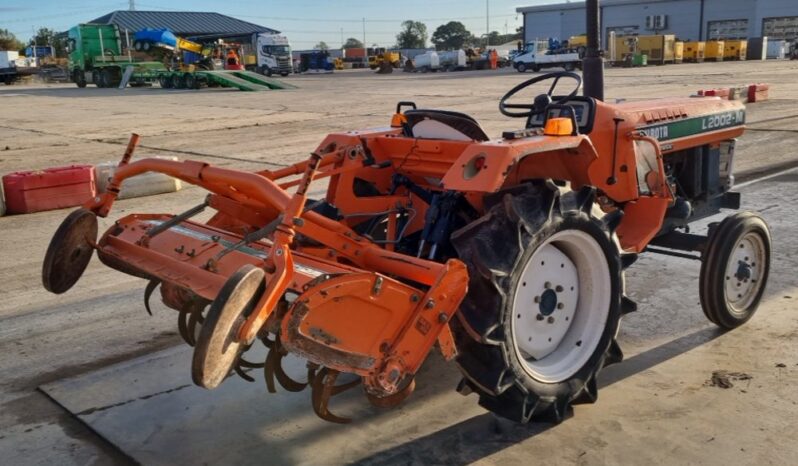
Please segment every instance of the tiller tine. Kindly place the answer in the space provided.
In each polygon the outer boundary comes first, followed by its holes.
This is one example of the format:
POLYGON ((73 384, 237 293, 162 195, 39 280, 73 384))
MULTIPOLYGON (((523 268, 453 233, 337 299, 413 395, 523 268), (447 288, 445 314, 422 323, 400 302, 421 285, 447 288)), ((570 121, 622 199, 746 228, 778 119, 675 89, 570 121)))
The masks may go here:
POLYGON ((255 369, 263 367, 265 365, 262 363, 255 363, 244 359, 243 354, 249 349, 249 345, 242 350, 241 354, 233 367, 234 372, 238 375, 245 380, 249 382, 253 382, 256 380, 247 373, 247 369, 255 369))
POLYGON ((202 313, 205 307, 204 303, 195 300, 191 300, 184 303, 179 311, 178 318, 178 329, 180 334, 184 341, 192 347, 196 345, 197 327, 197 323, 202 324, 204 320, 202 313))
POLYGON ((154 315, 153 314, 150 305, 150 301, 152 294, 157 288, 160 285, 161 281, 156 279, 152 279, 147 285, 145 289, 144 298, 145 309, 150 316, 154 315))
POLYGON ((338 416, 331 413, 328 408, 330 398, 356 386, 360 383, 360 379, 336 386, 335 383, 340 372, 324 367, 315 374, 312 383, 312 405, 315 413, 322 419, 330 422, 342 424, 350 423, 352 419, 338 416))
POLYGON ((309 372, 308 382, 305 383, 297 382, 287 375, 282 367, 282 360, 288 353, 286 349, 281 345, 279 337, 277 337, 270 348, 264 366, 264 376, 268 390, 271 394, 276 392, 274 380, 276 379, 279 384, 286 390, 290 392, 299 392, 305 389, 312 379, 309 372))
POLYGON ((366 394, 368 401, 374 406, 380 408, 392 408, 400 404, 412 394, 415 388, 415 377, 408 377, 408 379, 396 393, 385 396, 379 396, 372 394, 367 391, 366 394))

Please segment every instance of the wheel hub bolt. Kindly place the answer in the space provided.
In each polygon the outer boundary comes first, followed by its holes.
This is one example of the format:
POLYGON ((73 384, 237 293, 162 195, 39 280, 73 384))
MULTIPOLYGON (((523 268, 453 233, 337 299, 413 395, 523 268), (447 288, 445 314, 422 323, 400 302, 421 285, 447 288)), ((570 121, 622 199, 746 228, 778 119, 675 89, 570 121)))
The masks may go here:
POLYGON ((561 302, 557 304, 557 309, 563 309, 564 307, 564 303, 561 302))
POLYGON ((556 293, 557 291, 558 293, 563 291, 563 287, 561 285, 557 285, 555 289, 556 293))
POLYGON ((555 320, 556 319, 552 316, 549 316, 547 320, 547 321, 549 324, 553 324, 555 320))
POLYGON ((551 283, 547 281, 546 283, 545 281, 544 288, 546 289, 550 289, 551 287, 551 283))
POLYGON ((536 318, 537 318, 538 321, 540 321, 544 320, 544 316, 541 314, 537 314, 536 318))
POLYGON ((535 296, 533 301, 535 302, 533 303, 539 303, 540 301, 540 296, 535 296))

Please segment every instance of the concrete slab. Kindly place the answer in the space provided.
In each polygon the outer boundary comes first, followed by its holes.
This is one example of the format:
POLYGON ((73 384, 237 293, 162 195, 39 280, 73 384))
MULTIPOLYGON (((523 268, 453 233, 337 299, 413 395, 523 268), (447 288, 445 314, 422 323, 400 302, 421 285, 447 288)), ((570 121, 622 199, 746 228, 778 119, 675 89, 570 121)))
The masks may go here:
MULTIPOLYGON (((192 386, 189 373, 191 348, 176 347, 42 386, 43 391, 136 461, 146 464, 333 464, 357 462, 368 464, 441 464, 529 462, 529 458, 553 463, 608 464, 716 464, 791 463, 798 451, 798 445, 783 441, 783 434, 798 429, 798 323, 794 318, 798 289, 793 272, 798 269, 797 234, 793 220, 798 212, 798 171, 791 171, 742 188, 745 207, 760 210, 773 228, 773 267, 765 301, 754 320, 734 332, 722 333, 706 322, 699 308, 696 285, 699 263, 677 258, 646 255, 626 275, 630 295, 640 303, 640 311, 625 318, 620 337, 628 360, 601 373, 601 399, 596 405, 575 407, 575 418, 556 426, 537 424, 522 427, 496 418, 477 407, 475 397, 463 398, 452 390, 459 378, 456 368, 433 355, 418 376, 418 391, 402 406, 389 412, 370 407, 356 389, 333 399, 334 412, 356 418, 352 425, 340 426, 320 421, 310 409, 309 392, 267 394, 260 373, 253 384, 234 377, 212 392, 192 386), (752 377, 726 390, 706 384, 715 370, 741 371, 752 377)), ((299 379, 304 369, 300 360, 288 360, 287 369, 299 379)), ((249 359, 263 358, 263 350, 249 359)))

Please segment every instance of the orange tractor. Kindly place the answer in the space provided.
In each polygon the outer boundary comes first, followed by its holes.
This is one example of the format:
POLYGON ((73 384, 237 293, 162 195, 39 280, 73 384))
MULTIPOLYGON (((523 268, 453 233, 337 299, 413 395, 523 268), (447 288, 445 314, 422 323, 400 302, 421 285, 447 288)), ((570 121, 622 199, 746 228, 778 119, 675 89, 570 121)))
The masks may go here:
POLYGON ((636 307, 624 294, 624 270, 645 250, 701 259, 700 301, 709 320, 726 329, 741 325, 753 315, 765 290, 770 260, 770 233, 764 221, 754 213, 737 213, 711 225, 708 236, 688 232, 691 222, 740 205, 731 172, 735 138, 744 133, 744 105, 711 97, 608 104, 593 96, 578 96, 582 78, 571 72, 540 75, 513 88, 500 102, 501 113, 524 120, 523 129, 504 132, 501 138, 490 139, 473 118, 458 112, 418 109, 408 101, 399 104, 389 127, 329 134, 305 162, 275 171, 251 173, 211 166, 205 162, 146 159, 130 162, 138 137, 134 135, 106 192, 68 216, 55 233, 43 263, 44 288, 62 294, 77 282, 95 250, 105 265, 151 281, 144 294, 147 301, 159 284, 163 303, 179 311, 179 332, 194 349, 191 373, 195 383, 210 390, 234 372, 250 380, 252 369, 263 368, 269 391, 312 389, 312 406, 320 417, 335 422, 348 422, 327 409, 331 396, 360 383, 368 399, 377 406, 395 406, 413 391, 415 375, 434 346, 462 369, 461 393, 476 392, 483 407, 515 421, 562 420, 571 404, 596 401, 596 375, 605 366, 623 359, 616 337, 622 316, 636 307), (210 191, 201 204, 181 214, 133 214, 122 217, 98 239, 97 217, 107 217, 125 179, 147 172, 161 172, 210 191), (308 380, 293 380, 280 365, 288 353, 307 359, 308 380), (522 101, 518 92, 541 81, 553 81, 547 92, 522 101), (249 361, 245 352, 259 340, 270 349, 264 362, 249 361), (320 178, 328 182, 325 197, 309 200, 308 192, 320 178), (217 211, 206 224, 190 220, 207 207, 217 211), (555 93, 564 80, 574 84, 569 93, 555 93))

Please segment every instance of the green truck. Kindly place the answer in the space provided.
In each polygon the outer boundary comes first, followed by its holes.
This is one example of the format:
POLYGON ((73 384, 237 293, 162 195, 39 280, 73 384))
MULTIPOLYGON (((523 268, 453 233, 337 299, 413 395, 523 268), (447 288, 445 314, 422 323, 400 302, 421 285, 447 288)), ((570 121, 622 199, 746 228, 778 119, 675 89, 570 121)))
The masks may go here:
POLYGON ((89 83, 93 83, 98 87, 118 87, 127 68, 133 66, 133 73, 129 81, 131 85, 142 85, 157 79, 158 71, 165 71, 164 65, 160 62, 150 61, 140 61, 132 58, 130 54, 123 54, 123 40, 128 38, 123 36, 116 25, 81 24, 71 28, 68 32, 67 47, 69 55, 69 70, 70 76, 77 86, 83 88, 89 83))

